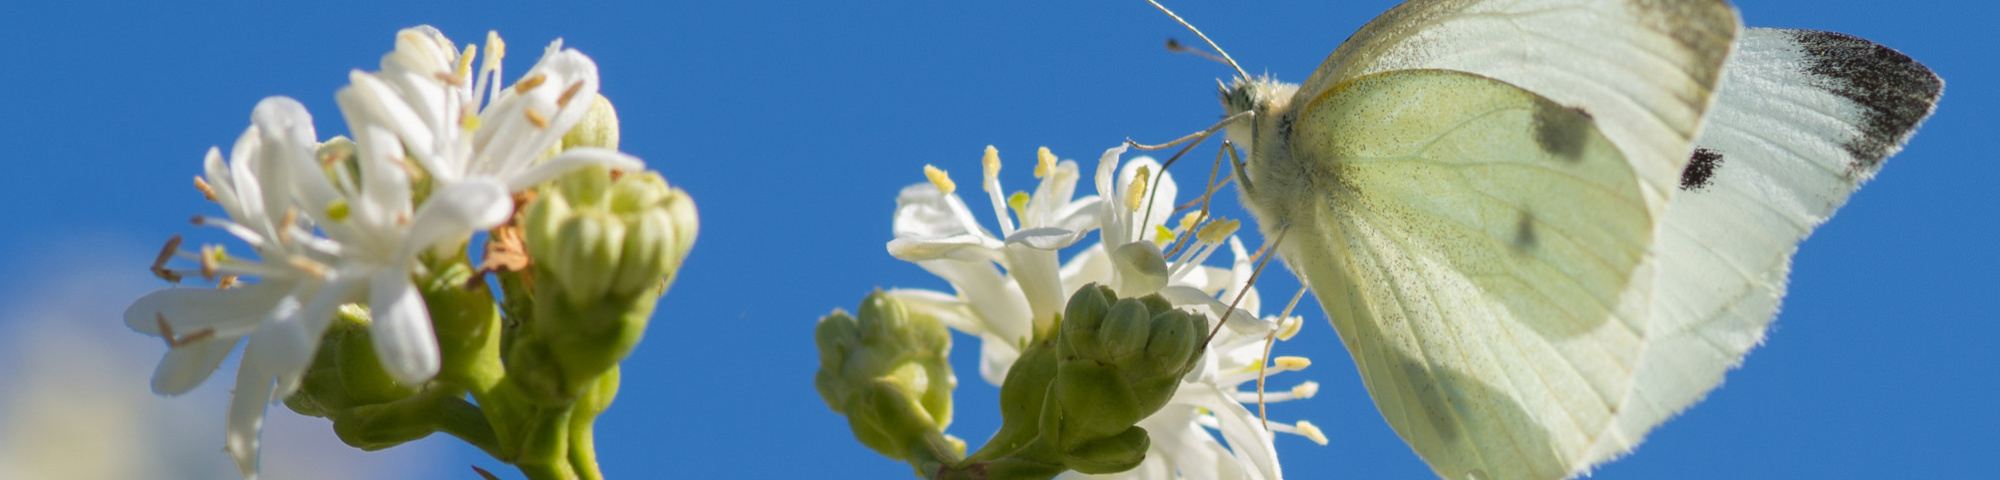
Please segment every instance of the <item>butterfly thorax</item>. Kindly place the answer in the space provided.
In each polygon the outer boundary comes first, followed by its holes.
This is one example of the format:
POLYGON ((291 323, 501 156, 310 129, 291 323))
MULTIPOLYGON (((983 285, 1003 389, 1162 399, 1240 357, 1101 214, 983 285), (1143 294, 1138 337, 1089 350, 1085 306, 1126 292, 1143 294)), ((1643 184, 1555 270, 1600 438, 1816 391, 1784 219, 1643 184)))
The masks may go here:
POLYGON ((1299 87, 1297 84, 1285 83, 1267 76, 1256 78, 1239 78, 1220 92, 1226 116, 1253 111, 1253 116, 1228 125, 1228 139, 1246 152, 1245 165, 1238 171, 1244 202, 1262 221, 1260 227, 1269 235, 1282 225, 1293 223, 1296 212, 1289 211, 1298 199, 1266 198, 1301 191, 1302 183, 1310 181, 1310 175, 1292 160, 1288 139, 1292 115, 1290 105, 1299 87))

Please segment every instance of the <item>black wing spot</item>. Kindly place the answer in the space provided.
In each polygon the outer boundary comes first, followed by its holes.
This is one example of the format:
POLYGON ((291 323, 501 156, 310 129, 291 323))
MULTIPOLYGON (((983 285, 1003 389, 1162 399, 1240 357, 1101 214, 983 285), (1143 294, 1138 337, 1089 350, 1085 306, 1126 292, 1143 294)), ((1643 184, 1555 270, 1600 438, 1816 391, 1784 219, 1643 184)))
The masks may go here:
POLYGON ((1942 81, 1923 65, 1892 49, 1853 36, 1832 32, 1801 30, 1788 30, 1805 57, 1804 72, 1817 79, 1814 86, 1854 102, 1861 110, 1860 135, 1844 143, 1842 147, 1857 159, 1849 168, 1849 176, 1863 178, 1872 175, 1886 158, 1896 152, 1923 119, 1931 113, 1942 89, 1942 81))
POLYGON ((1722 165, 1724 158, 1721 153, 1705 148, 1697 148, 1692 155, 1681 176, 1680 188, 1685 191, 1704 191, 1713 184, 1713 177, 1715 173, 1722 165))
POLYGON ((1518 219, 1516 231, 1511 245, 1516 249, 1522 251, 1530 250, 1538 245, 1538 239, 1536 233, 1532 214, 1524 211, 1518 219))
POLYGON ((1586 142, 1594 128, 1592 117, 1580 109, 1567 108, 1551 102, 1538 101, 1532 116, 1535 132, 1535 141, 1542 150, 1566 161, 1575 162, 1580 160, 1586 142))

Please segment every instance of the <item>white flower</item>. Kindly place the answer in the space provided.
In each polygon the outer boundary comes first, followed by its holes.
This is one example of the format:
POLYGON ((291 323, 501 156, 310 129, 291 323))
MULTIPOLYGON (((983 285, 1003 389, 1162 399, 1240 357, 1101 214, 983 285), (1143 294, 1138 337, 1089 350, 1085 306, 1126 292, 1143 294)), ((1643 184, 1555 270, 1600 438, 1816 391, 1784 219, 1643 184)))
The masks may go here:
MULTIPOLYGON (((1189 214, 1177 228, 1164 226, 1175 209, 1176 184, 1157 162, 1143 156, 1119 167, 1123 146, 1105 151, 1094 178, 1100 197, 1090 197, 1103 243, 1084 250, 1060 266, 1054 250, 1071 244, 1085 232, 1070 230, 1063 243, 1035 256, 1009 256, 995 250, 995 241, 981 229, 940 172, 933 174, 933 183, 908 186, 899 197, 891 254, 915 262, 950 282, 958 294, 901 288, 889 292, 914 310, 934 315, 950 326, 982 338, 981 377, 997 386, 1042 317, 1039 309, 1030 308, 1026 292, 1055 290, 1055 295, 1040 302, 1059 310, 1074 289, 1093 282, 1111 286, 1121 297, 1158 293, 1177 306, 1224 321, 1199 369, 1187 378, 1165 408, 1140 422, 1154 439, 1146 461, 1132 470, 1108 478, 1281 479, 1271 431, 1296 433, 1324 442, 1310 423, 1268 425, 1245 405, 1258 402, 1256 390, 1241 392, 1242 384, 1257 379, 1267 337, 1286 338, 1297 332, 1300 318, 1259 318, 1259 300, 1249 281, 1253 264, 1234 234, 1237 223, 1189 214), (1229 269, 1204 266, 1206 259, 1227 243, 1237 259, 1229 269), (1171 262, 1159 248, 1180 239, 1171 262), (1222 432, 1227 449, 1209 430, 1222 432), (996 263, 1008 269, 1004 276, 994 267, 996 263)), ((1266 393, 1266 403, 1312 396, 1318 385, 1308 381, 1288 392, 1266 393)), ((1266 375, 1304 367, 1305 359, 1282 357, 1266 375)), ((1004 210, 998 207, 1002 229, 1011 228, 1004 210)), ((1069 471, 1064 477, 1090 477, 1069 471)))
MULTIPOLYGON (((248 479, 256 476, 257 438, 267 404, 294 393, 338 307, 349 302, 369 305, 373 346, 385 370, 401 385, 420 386, 438 374, 441 362, 429 315, 414 279, 427 274, 421 255, 432 252, 451 259, 473 233, 501 225, 513 214, 512 194, 593 163, 627 171, 644 168, 638 159, 606 148, 576 147, 554 154, 563 135, 585 117, 597 95, 597 67, 586 57, 555 42, 521 81, 503 90, 498 84, 503 44, 489 33, 488 58, 476 80, 469 70, 473 47, 461 56, 437 30, 421 26, 399 32, 395 50, 383 58, 381 73, 355 72, 335 96, 354 138, 329 140, 325 159, 306 108, 290 98, 269 97, 254 110, 252 127, 236 145, 226 167, 217 151, 208 155, 207 189, 231 219, 202 219, 237 236, 257 251, 257 260, 234 259, 211 247, 187 256, 201 262, 204 276, 240 275, 257 279, 236 290, 166 289, 141 297, 125 313, 131 328, 166 338, 171 348, 155 375, 154 390, 164 394, 182 393, 204 381, 239 340, 249 336, 230 407, 226 448, 248 479)), ((193 274, 155 266, 164 277, 193 274)))
POLYGON ((168 288, 146 294, 127 308, 124 320, 135 330, 164 337, 171 347, 152 378, 155 392, 171 395, 184 393, 203 382, 243 336, 252 337, 240 365, 231 404, 226 446, 247 478, 255 475, 256 441, 265 405, 273 400, 273 381, 286 390, 296 387, 318 342, 306 342, 303 349, 293 349, 303 337, 318 338, 312 323, 326 324, 342 299, 339 289, 328 289, 328 263, 342 254, 341 246, 311 233, 311 225, 298 216, 293 204, 295 179, 299 174, 317 175, 317 167, 301 173, 295 170, 301 163, 310 166, 315 140, 310 118, 301 118, 303 107, 290 98, 274 97, 262 101, 253 112, 253 124, 237 141, 226 164, 218 151, 212 148, 206 157, 206 181, 197 184, 226 211, 230 219, 198 218, 198 223, 220 227, 250 245, 257 254, 257 260, 228 256, 218 247, 207 247, 194 254, 178 253, 178 240, 170 243, 166 251, 199 261, 203 267, 197 271, 173 271, 156 264, 156 271, 171 279, 194 274, 224 278, 225 287, 237 275, 257 278, 240 288, 168 288))
MULTIPOLYGON (((1045 148, 1039 152, 1035 175, 1042 180, 1033 193, 1019 192, 1004 200, 998 178, 999 162, 996 150, 989 146, 983 159, 983 188, 993 203, 1002 233, 999 239, 984 229, 954 192, 955 186, 941 169, 925 167, 933 182, 906 187, 899 196, 894 228, 895 238, 887 246, 892 256, 915 263, 951 283, 974 315, 949 317, 953 327, 982 337, 982 377, 997 385, 1034 331, 1050 327, 1074 287, 1061 280, 1056 253, 1096 228, 1098 196, 1072 199, 1079 172, 1073 160, 1059 162, 1045 148)), ((916 301, 943 300, 932 294, 907 292, 916 301)))
POLYGON ((488 32, 485 58, 476 76, 470 67, 478 50, 470 44, 461 52, 436 28, 421 25, 398 32, 395 50, 383 57, 380 73, 351 72, 351 84, 336 95, 351 126, 358 120, 377 125, 400 140, 419 164, 444 185, 482 177, 503 184, 509 192, 519 192, 587 165, 598 164, 632 172, 644 168, 640 160, 607 148, 573 147, 541 161, 567 132, 584 119, 598 93, 599 79, 595 63, 576 49, 563 49, 560 38, 550 44, 541 59, 513 86, 502 88, 500 82, 505 45, 496 32, 488 32))

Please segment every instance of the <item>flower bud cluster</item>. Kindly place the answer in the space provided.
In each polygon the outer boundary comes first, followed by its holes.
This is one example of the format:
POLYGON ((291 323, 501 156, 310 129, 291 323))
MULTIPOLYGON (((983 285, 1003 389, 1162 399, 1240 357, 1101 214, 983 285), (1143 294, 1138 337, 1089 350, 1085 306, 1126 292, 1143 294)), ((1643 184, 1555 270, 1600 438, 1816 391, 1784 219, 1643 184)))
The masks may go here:
MULTIPOLYGON (((911 314, 901 303, 878 291, 862 302, 858 317, 837 310, 819 321, 814 337, 819 350, 820 368, 815 377, 815 389, 832 410, 846 416, 858 441, 889 458, 908 461, 929 458, 930 440, 938 438, 951 421, 951 394, 957 383, 947 358, 951 341, 944 325, 933 317, 911 314)), ((963 443, 949 440, 950 455, 963 455, 963 443)))

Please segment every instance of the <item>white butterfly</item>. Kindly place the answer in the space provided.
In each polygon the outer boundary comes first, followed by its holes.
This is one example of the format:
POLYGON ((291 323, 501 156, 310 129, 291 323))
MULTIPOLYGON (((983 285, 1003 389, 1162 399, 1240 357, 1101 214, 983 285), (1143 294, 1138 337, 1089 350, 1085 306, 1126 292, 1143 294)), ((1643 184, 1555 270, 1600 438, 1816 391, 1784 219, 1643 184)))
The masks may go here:
POLYGON ((1569 478, 1632 449, 1656 425, 1701 399, 1758 342, 1779 306, 1795 246, 1879 169, 1932 110, 1943 85, 1929 70, 1892 49, 1829 32, 1740 28, 1734 8, 1719 0, 1414 0, 1383 14, 1341 45, 1301 86, 1243 77, 1222 93, 1228 112, 1255 114, 1230 126, 1229 137, 1250 149, 1241 190, 1268 237, 1283 237, 1280 254, 1316 293, 1387 422, 1444 478, 1569 478))

